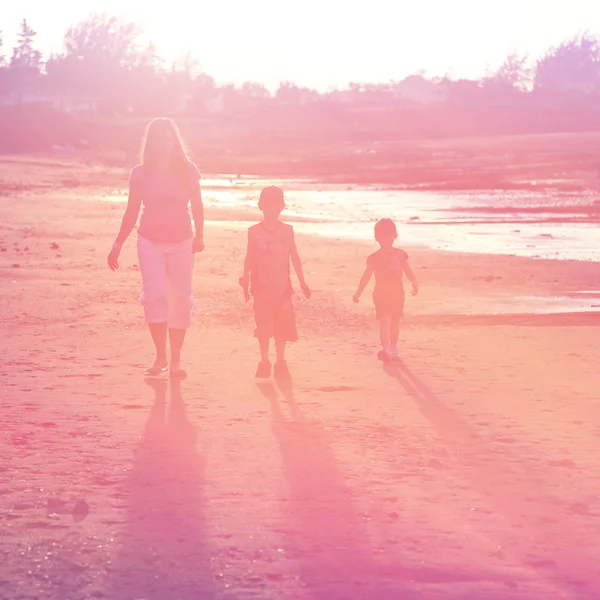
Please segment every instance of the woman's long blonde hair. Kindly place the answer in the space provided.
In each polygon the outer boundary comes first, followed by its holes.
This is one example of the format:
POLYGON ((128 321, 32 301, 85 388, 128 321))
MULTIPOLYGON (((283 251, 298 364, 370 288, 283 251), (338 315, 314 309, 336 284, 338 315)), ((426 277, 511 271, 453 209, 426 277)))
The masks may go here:
POLYGON ((150 169, 155 168, 156 163, 161 151, 161 138, 166 130, 173 136, 173 145, 171 150, 170 163, 170 169, 178 178, 185 179, 189 173, 188 166, 188 158, 184 143, 176 125, 171 119, 165 118, 155 118, 148 126, 142 144, 141 157, 141 161, 144 166, 150 169))

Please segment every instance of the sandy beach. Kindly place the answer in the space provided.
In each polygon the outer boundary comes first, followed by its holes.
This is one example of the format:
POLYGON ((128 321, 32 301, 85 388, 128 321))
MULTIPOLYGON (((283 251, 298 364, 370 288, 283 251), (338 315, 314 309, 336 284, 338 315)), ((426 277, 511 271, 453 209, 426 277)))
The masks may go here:
POLYGON ((436 251, 420 246, 406 248, 421 286, 420 296, 408 298, 400 348, 404 361, 399 368, 384 368, 375 358, 378 334, 368 293, 358 306, 351 301, 366 258, 375 243, 320 237, 304 230, 296 239, 314 297, 308 301, 295 294, 301 340, 289 348, 290 386, 254 382, 257 353, 251 310, 238 285, 247 237, 240 223, 253 215, 230 209, 207 209, 206 249, 195 261, 195 293, 199 308, 184 350, 188 379, 178 383, 145 383, 141 374, 153 356, 138 300, 141 286, 133 235, 125 246, 117 274, 107 268, 105 258, 119 226, 123 205, 102 200, 126 186, 128 172, 122 168, 27 157, 0 161, 0 418, 3 446, 0 456, 0 596, 3 600, 82 599, 133 600, 294 600, 391 599, 592 600, 600 597, 600 383, 600 311, 540 313, 525 302, 516 310, 514 298, 562 296, 600 288, 599 263, 436 251))

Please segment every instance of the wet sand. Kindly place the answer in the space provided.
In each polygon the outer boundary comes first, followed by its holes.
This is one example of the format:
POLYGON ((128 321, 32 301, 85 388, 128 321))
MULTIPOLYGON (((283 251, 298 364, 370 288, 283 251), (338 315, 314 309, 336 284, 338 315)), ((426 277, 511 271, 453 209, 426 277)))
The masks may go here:
POLYGON ((4 188, 0 204, 0 348, 1 424, 5 446, 0 458, 0 597, 7 599, 300 599, 592 599, 600 596, 600 506, 599 320, 597 313, 531 314, 525 302, 522 311, 502 312, 506 299, 600 289, 598 264, 408 249, 422 292, 408 299, 406 322, 401 334, 402 365, 390 370, 376 361, 376 329, 368 292, 358 307, 350 300, 371 245, 299 235, 297 241, 314 298, 296 301, 301 340, 288 349, 293 385, 256 384, 253 378, 257 358, 251 312, 236 283, 244 255, 245 233, 227 221, 240 219, 234 211, 207 211, 206 251, 197 259, 195 289, 200 308, 186 345, 187 380, 179 384, 144 384, 141 372, 153 357, 138 303, 140 284, 133 239, 127 242, 118 274, 105 267, 105 256, 117 230, 123 207, 100 200, 126 182, 127 172, 86 166, 77 169, 32 163, 2 168, 4 188))

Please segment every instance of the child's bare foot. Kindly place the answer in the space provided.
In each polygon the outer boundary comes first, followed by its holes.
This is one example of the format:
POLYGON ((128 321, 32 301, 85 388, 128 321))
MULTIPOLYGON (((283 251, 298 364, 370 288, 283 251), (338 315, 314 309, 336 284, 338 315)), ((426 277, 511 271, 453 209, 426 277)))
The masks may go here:
POLYGON ((278 381, 287 381, 291 379, 291 377, 286 361, 277 361, 274 366, 274 378, 278 381))
POLYGON ((390 354, 384 349, 383 349, 378 352, 377 357, 380 360, 385 364, 389 364, 391 362, 392 358, 390 354))
POLYGON ((271 363, 263 359, 258 365, 255 377, 257 379, 269 379, 271 374, 271 363))

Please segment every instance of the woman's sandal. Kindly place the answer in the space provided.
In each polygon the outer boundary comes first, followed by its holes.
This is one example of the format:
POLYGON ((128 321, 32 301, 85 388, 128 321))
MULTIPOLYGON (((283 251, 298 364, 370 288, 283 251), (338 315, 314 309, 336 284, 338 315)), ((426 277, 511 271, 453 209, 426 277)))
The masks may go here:
POLYGON ((144 372, 144 377, 152 379, 153 378, 160 378, 169 371, 168 364, 163 366, 154 366, 147 368, 144 372))
POLYGON ((170 373, 170 377, 174 379, 184 379, 187 377, 187 373, 183 368, 179 367, 178 368, 172 369, 171 369, 170 373))

